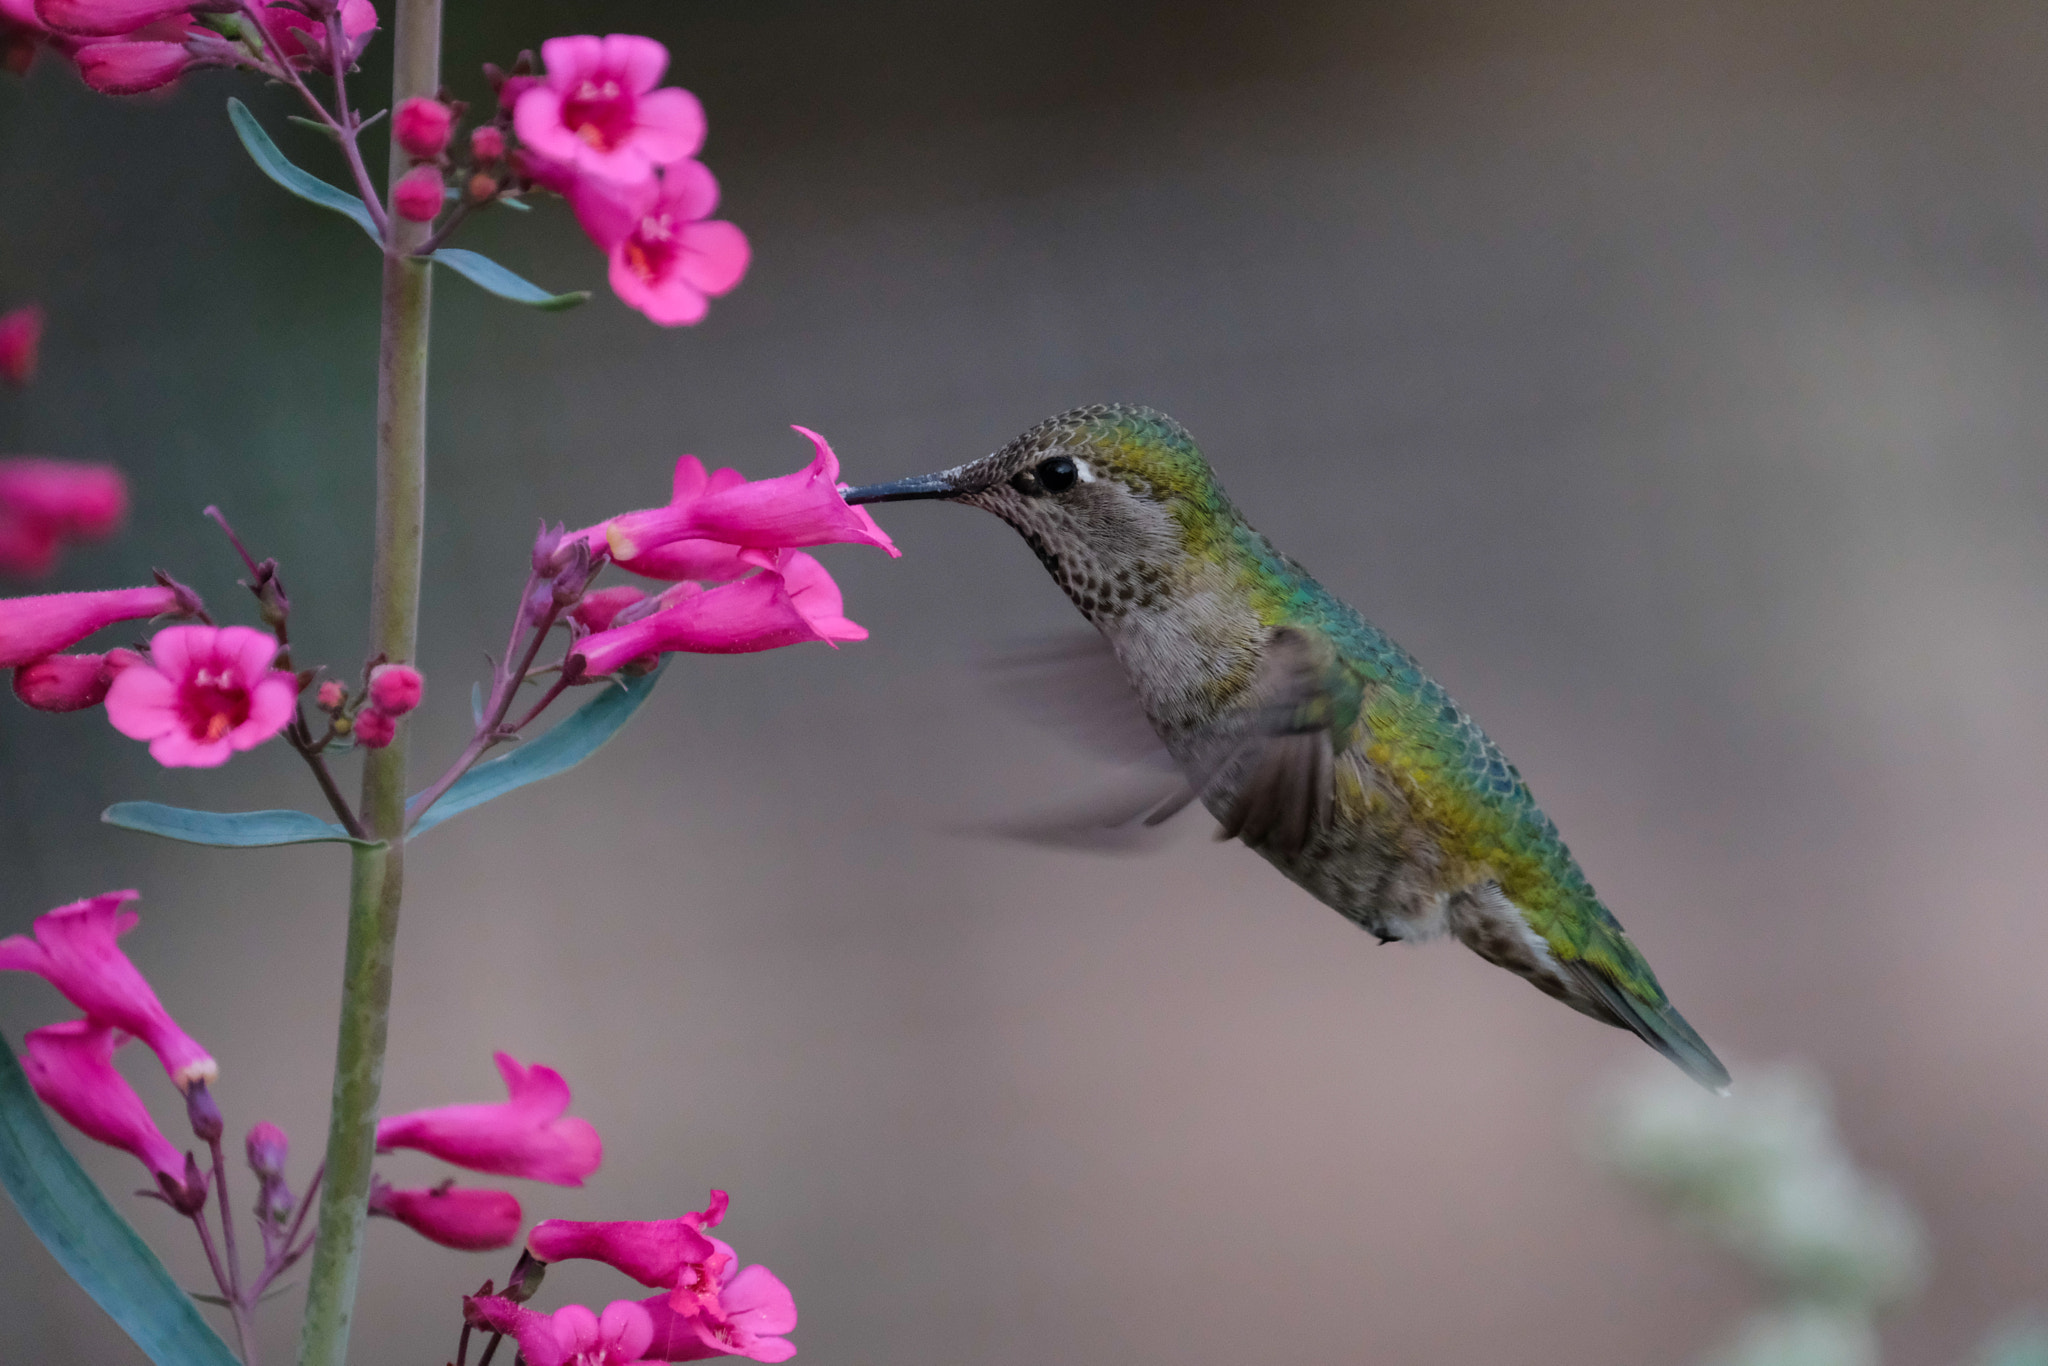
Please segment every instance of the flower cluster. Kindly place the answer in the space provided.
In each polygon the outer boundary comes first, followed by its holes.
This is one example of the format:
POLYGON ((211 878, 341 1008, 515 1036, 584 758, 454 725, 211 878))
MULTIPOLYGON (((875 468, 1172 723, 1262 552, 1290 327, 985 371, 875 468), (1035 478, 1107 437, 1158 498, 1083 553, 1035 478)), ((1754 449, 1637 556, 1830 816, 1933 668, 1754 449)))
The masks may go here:
POLYGON ((797 1350, 786 1336, 798 1322, 794 1299, 786 1285, 764 1265, 741 1266, 732 1246, 706 1232, 721 1222, 729 1205, 725 1192, 714 1190, 706 1209, 668 1220, 600 1222, 547 1220, 529 1233, 526 1252, 540 1264, 580 1259, 601 1262, 662 1293, 642 1300, 614 1300, 600 1312, 572 1303, 548 1315, 529 1310, 516 1298, 483 1294, 465 1299, 465 1320, 515 1338, 530 1366, 625 1366, 644 1361, 687 1361, 729 1355, 765 1362, 787 1361, 797 1350))
POLYGON ((289 70, 325 69, 335 53, 344 68, 355 64, 379 24, 371 0, 263 0, 248 7, 261 23, 245 23, 242 15, 197 7, 188 0, 0 0, 10 51, 47 47, 73 61, 86 85, 105 94, 131 95, 161 88, 195 67, 242 67, 281 77, 289 70))

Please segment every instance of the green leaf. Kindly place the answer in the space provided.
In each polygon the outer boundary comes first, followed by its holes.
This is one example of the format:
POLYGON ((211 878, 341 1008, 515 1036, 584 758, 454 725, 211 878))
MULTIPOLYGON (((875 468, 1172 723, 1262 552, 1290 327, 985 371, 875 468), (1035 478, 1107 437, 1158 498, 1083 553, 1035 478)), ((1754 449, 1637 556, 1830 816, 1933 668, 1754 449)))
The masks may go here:
POLYGON ((411 832, 413 838, 454 816, 517 789, 566 771, 585 760, 618 732, 646 700, 666 666, 665 662, 649 674, 604 687, 604 692, 544 735, 501 757, 477 765, 454 784, 417 822, 411 832))
POLYGON ((230 98, 228 102, 229 118, 241 142, 260 170, 275 182, 298 197, 351 218, 382 248, 382 239, 368 210, 361 199, 297 167, 275 145, 253 115, 239 99, 230 98))
POLYGON ((579 305, 590 297, 590 290, 581 290, 558 294, 550 294, 487 257, 466 249, 444 248, 433 253, 428 259, 445 266, 488 292, 511 301, 545 311, 558 311, 579 305))
POLYGON ((0 1180, 28 1225, 69 1275, 108 1312, 157 1366, 236 1366, 236 1359, 147 1245, 84 1172, 56 1135, 11 1048, 0 1038, 0 1180))
POLYGON ((179 808, 153 802, 121 802, 107 808, 101 818, 104 823, 187 843, 221 847, 264 847, 319 842, 342 842, 373 848, 377 842, 353 839, 342 827, 296 810, 219 813, 179 808))

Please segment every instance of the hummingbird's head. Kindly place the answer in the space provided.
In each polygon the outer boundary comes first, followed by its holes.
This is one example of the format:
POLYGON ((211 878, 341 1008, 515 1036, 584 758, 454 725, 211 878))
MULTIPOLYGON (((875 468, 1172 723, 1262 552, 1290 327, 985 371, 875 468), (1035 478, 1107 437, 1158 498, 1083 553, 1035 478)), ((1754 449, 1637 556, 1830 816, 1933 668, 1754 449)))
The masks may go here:
POLYGON ((1148 606, 1168 585, 1172 570, 1190 553, 1204 548, 1236 515, 1187 431, 1171 418, 1147 407, 1099 404, 1050 417, 991 455, 937 473, 845 490, 849 504, 937 498, 988 509, 1017 529, 1080 609, 1091 617, 1116 616, 1133 606, 1148 606))

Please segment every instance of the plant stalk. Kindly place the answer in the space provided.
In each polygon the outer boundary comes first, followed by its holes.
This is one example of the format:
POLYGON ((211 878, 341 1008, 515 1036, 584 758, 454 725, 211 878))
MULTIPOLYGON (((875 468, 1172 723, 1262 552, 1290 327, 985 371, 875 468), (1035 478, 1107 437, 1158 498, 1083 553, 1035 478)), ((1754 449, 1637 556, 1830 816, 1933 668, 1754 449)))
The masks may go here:
MULTIPOLYGON (((299 1366, 343 1366, 356 1293, 387 1035, 403 877, 407 736, 403 727, 389 746, 364 753, 361 813, 370 834, 386 844, 353 852, 346 958, 325 1172, 300 1345, 299 1366)), ((415 658, 420 594, 426 466, 426 392, 431 289, 430 266, 410 258, 428 230, 390 212, 387 217, 380 332, 376 481, 376 516, 369 653, 404 662, 415 658)), ((439 85, 442 0, 397 0, 390 30, 394 43, 393 109, 408 97, 435 95, 439 85)), ((410 161, 393 140, 388 181, 395 185, 410 161)))

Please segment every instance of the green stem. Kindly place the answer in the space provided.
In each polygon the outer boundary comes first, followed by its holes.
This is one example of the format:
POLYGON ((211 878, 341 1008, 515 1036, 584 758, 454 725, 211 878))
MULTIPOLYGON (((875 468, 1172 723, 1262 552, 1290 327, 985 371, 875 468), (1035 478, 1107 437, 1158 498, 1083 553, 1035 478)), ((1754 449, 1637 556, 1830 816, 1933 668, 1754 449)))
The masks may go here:
MULTIPOLYGON (((356 1291, 385 1052, 402 888, 407 734, 403 727, 390 746, 364 754, 362 821, 385 846, 354 851, 344 980, 325 1171, 300 1347, 299 1366, 343 1366, 356 1291)), ((426 388, 431 289, 430 266, 410 258, 429 229, 391 214, 385 254, 380 335, 377 447, 377 495, 370 651, 396 661, 416 658, 426 469, 426 388)), ((435 94, 439 85, 442 0, 398 0, 390 31, 394 40, 393 109, 410 96, 435 94)), ((393 142, 388 180, 394 185, 410 162, 393 142)))

